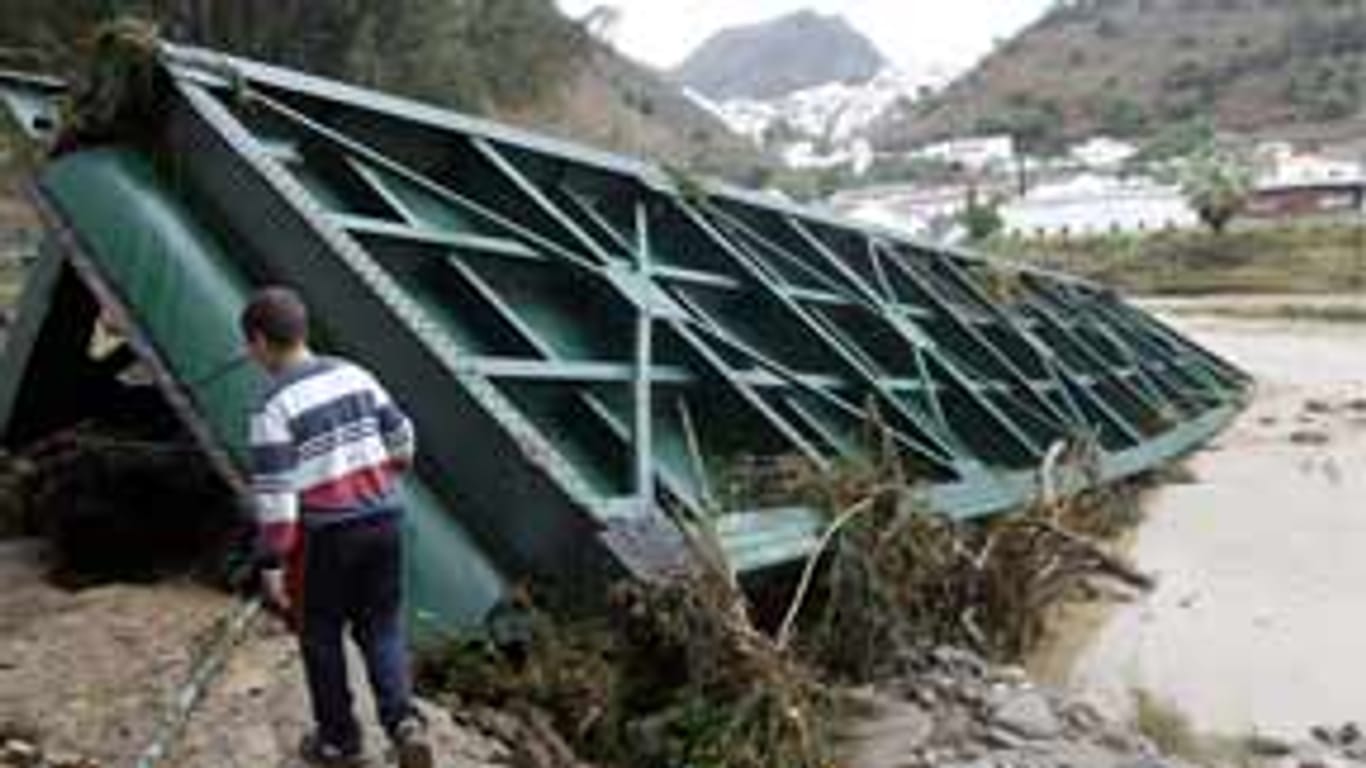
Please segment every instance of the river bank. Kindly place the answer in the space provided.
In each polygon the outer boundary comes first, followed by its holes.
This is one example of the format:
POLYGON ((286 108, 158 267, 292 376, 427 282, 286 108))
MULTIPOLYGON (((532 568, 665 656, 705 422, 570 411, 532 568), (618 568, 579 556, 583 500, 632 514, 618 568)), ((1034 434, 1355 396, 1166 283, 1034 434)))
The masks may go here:
MULTIPOLYGON (((1290 315, 1256 307, 1278 306, 1275 299, 1210 299, 1155 303, 1174 325, 1257 376, 1260 387, 1250 407, 1216 443, 1190 460, 1191 482, 1159 487, 1146 502, 1147 518, 1129 548, 1138 566, 1159 576, 1159 587, 1150 595, 1101 614, 1082 612, 1063 635, 1084 637, 1067 679, 1073 687, 1093 692, 1115 709, 1133 711, 1136 697, 1147 697, 1181 711, 1196 731, 1234 736, 1255 733, 1297 738, 1316 726, 1347 722, 1366 714, 1366 691, 1350 672, 1366 642, 1366 620, 1362 620, 1362 585, 1366 583, 1366 476, 1359 471, 1366 463, 1366 338, 1354 323, 1310 319, 1313 312, 1290 315)), ((1333 298, 1326 300, 1295 299, 1294 307, 1357 307, 1358 299, 1333 298)))
POLYGON ((1165 231, 1136 234, 1119 233, 1084 237, 1063 237, 1024 241, 1005 238, 988 244, 986 249, 1018 260, 1088 278, 1133 295, 1229 296, 1277 293, 1312 295, 1359 289, 1366 284, 1366 227, 1356 221, 1306 221, 1241 227, 1217 236, 1204 231, 1165 231))

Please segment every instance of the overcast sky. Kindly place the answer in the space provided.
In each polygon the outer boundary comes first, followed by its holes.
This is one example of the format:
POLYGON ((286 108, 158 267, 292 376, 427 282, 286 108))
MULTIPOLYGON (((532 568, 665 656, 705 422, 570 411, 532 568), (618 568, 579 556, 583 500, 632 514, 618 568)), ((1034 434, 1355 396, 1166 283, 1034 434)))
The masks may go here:
POLYGON ((623 13, 612 38, 617 47, 633 57, 660 68, 673 67, 712 33, 727 26, 758 21, 805 8, 842 15, 871 38, 894 63, 911 70, 945 67, 956 69, 967 67, 989 50, 995 38, 1008 36, 1039 16, 1052 0, 557 0, 563 9, 574 16, 600 5, 613 5, 623 13))

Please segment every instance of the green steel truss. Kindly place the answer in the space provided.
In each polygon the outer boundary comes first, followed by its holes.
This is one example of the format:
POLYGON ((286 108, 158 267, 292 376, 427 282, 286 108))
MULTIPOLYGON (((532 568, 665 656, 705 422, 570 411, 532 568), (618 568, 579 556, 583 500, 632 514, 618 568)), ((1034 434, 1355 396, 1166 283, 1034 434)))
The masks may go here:
MULTIPOLYGON (((298 287, 315 310, 321 343, 373 366, 415 418, 423 448, 414 494, 420 532, 413 566, 422 609, 447 622, 475 617, 509 579, 536 578, 576 585, 590 601, 599 584, 621 572, 650 573, 678 560, 678 516, 712 519, 736 568, 750 572, 788 563, 808 552, 823 522, 812 509, 764 504, 736 489, 737 468, 767 462, 826 470, 862 456, 870 413, 876 413, 939 512, 964 517, 994 514, 1027 503, 1039 492, 1038 469, 1054 445, 1090 445, 1099 460, 1077 483, 1111 482, 1155 467, 1194 449, 1218 431, 1242 404, 1249 381, 1239 371, 1099 286, 1057 274, 992 261, 745 192, 386 95, 210 52, 167 45, 161 51, 161 109, 151 141, 80 150, 53 162, 37 179, 37 197, 55 233, 50 251, 130 317, 145 352, 230 477, 238 472, 253 373, 236 368, 201 386, 236 353, 233 317, 250 285, 282 281, 298 287)), ((8 372, 24 364, 21 342, 9 350, 8 372)))

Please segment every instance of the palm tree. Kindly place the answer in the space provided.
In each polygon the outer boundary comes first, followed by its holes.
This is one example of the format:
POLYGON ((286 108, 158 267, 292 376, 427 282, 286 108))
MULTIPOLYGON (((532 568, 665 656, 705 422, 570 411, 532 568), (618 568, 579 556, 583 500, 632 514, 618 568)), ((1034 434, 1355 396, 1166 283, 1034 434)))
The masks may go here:
POLYGON ((1234 154, 1214 148, 1208 148, 1188 160, 1181 174, 1181 189, 1188 202, 1207 226, 1217 235, 1223 233, 1232 219, 1245 208, 1252 191, 1253 175, 1247 163, 1234 154))
POLYGON ((965 230, 969 240, 975 243, 986 241, 1001 231, 1005 223, 1000 211, 1000 199, 993 197, 983 200, 976 187, 971 185, 967 192, 964 206, 958 216, 958 222, 965 230))

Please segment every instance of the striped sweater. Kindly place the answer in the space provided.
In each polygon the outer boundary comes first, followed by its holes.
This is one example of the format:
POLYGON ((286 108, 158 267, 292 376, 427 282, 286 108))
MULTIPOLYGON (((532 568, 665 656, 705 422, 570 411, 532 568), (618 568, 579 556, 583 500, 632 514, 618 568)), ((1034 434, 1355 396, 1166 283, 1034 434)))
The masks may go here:
POLYGON ((301 523, 304 530, 366 517, 395 514, 399 508, 396 492, 397 474, 413 460, 415 441, 411 424, 372 375, 349 361, 315 356, 290 368, 271 382, 249 424, 253 483, 263 555, 269 566, 289 562, 299 546, 301 523))

